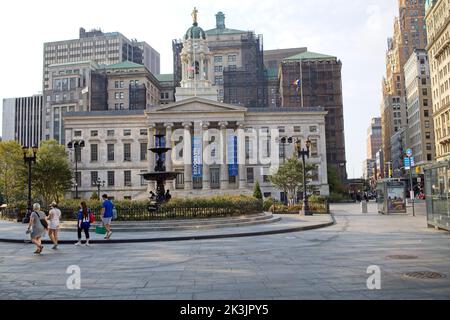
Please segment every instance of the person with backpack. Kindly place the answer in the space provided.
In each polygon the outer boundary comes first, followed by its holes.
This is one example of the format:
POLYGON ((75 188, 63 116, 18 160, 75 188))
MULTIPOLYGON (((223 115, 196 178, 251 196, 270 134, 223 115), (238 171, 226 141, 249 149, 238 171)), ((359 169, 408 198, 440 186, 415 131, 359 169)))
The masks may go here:
POLYGON ((101 215, 103 224, 106 229, 107 232, 105 238, 107 240, 109 240, 113 232, 112 233, 111 226, 111 222, 113 218, 114 214, 113 215, 114 205, 111 200, 108 199, 108 194, 103 194, 105 195, 102 195, 103 202, 101 211, 101 215))
POLYGON ((34 254, 40 254, 44 248, 42 244, 42 237, 44 236, 45 232, 48 228, 47 218, 44 212, 41 211, 40 203, 35 203, 33 206, 33 210, 30 216, 30 219, 27 231, 27 234, 31 234, 31 241, 35 244, 37 248, 34 254))
POLYGON ((86 237, 86 241, 85 245, 90 246, 89 242, 90 238, 89 232, 90 226, 94 216, 90 209, 87 208, 86 202, 82 201, 80 206, 80 210, 78 212, 77 226, 78 238, 78 242, 74 244, 79 247, 81 244, 82 231, 84 231, 85 237, 86 237))
POLYGON ((57 203, 56 202, 52 202, 50 206, 52 208, 49 212, 48 221, 49 219, 49 236, 52 241, 54 245, 52 248, 53 250, 57 250, 58 244, 58 233, 60 225, 61 212, 58 208, 57 203))

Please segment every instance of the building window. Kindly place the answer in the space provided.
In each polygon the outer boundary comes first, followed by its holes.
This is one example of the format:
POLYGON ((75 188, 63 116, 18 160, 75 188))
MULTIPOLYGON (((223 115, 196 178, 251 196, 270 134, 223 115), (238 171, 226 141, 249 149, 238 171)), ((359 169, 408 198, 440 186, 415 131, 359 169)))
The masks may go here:
POLYGON ((423 96, 427 96, 427 89, 423 89, 422 92, 423 96))
POLYGON ((263 182, 266 183, 270 183, 270 177, 267 175, 263 175, 263 182))
POLYGON ((424 117, 429 117, 429 111, 428 110, 424 110, 424 117))
POLYGON ((426 140, 427 139, 431 139, 431 132, 426 132, 425 135, 426 140))
POLYGON ((107 136, 109 137, 113 137, 115 133, 115 131, 113 130, 107 130, 107 136))
POLYGON ((115 81, 115 88, 119 88, 119 81, 115 81))
POLYGON ((223 72, 223 67, 221 66, 215 66, 214 68, 214 72, 219 73, 223 72))
POLYGON ((98 144, 91 144, 91 162, 97 162, 98 160, 98 144))
POLYGON ((94 184, 94 181, 95 183, 98 179, 98 171, 91 171, 91 184, 94 184))
MULTIPOLYGON (((144 179, 143 175, 141 175, 141 186, 147 186, 148 182, 144 179)), ((147 173, 147 170, 141 170, 140 173, 143 174, 147 173)))
POLYGON ((318 141, 316 139, 312 139, 311 142, 311 157, 315 158, 318 157, 318 141))
POLYGON ((122 92, 120 92, 120 98, 121 100, 124 99, 124 93, 122 92))
POLYGON ((74 136, 77 137, 81 137, 82 135, 82 131, 78 130, 76 131, 74 131, 74 136))
POLYGON ((147 143, 141 143, 140 146, 140 160, 142 161, 146 161, 147 159, 147 143))
POLYGON ((300 133, 301 131, 301 127, 299 126, 294 126, 294 133, 300 133))
POLYGON ((107 181, 109 187, 110 185, 110 187, 115 185, 115 172, 113 171, 108 171, 107 174, 107 181))
POLYGON ((430 128, 430 121, 425 121, 424 124, 425 124, 425 128, 430 128))
POLYGON ((125 136, 131 136, 131 129, 124 129, 123 134, 125 136))
POLYGON ((81 148, 75 148, 75 158, 77 162, 81 162, 81 148))
POLYGON ((426 145, 426 149, 427 151, 431 151, 432 150, 432 146, 431 143, 427 143, 426 145))
POLYGON ((124 145, 124 161, 130 162, 131 160, 131 144, 127 143, 125 144, 124 145))
POLYGON ((221 76, 215 76, 215 82, 216 86, 217 84, 219 85, 223 84, 223 77, 221 76))
POLYGON ((120 88, 124 88, 124 81, 120 81, 120 88))
POLYGON ((317 126, 310 126, 310 132, 314 133, 317 132, 317 126))
POLYGON ((237 58, 237 55, 229 55, 228 58, 228 62, 236 62, 237 58))
POLYGON ((126 187, 130 187, 132 186, 131 181, 131 171, 127 170, 128 171, 124 171, 124 186, 126 187))
POLYGON ((120 95, 119 96, 119 92, 116 92, 115 94, 115 98, 116 100, 119 99, 120 95))
POLYGON ((98 135, 98 130, 92 130, 91 133, 91 137, 97 137, 98 135))
POLYGON ((114 161, 115 159, 114 151, 115 147, 114 144, 107 144, 107 161, 114 161))
POLYGON ((247 182, 250 183, 254 183, 254 168, 247 168, 247 182))
POLYGON ((140 135, 143 136, 147 136, 148 134, 148 133, 147 129, 140 129, 140 135))
POLYGON ((214 56, 214 61, 215 63, 219 63, 222 62, 222 58, 223 60, 222 56, 214 56))

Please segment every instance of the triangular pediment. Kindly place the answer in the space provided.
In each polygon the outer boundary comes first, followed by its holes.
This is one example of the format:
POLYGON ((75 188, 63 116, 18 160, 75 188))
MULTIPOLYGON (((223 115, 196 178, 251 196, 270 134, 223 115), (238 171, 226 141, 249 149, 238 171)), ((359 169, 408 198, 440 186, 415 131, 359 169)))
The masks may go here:
POLYGON ((185 100, 162 106, 149 110, 148 113, 176 113, 180 112, 199 113, 212 113, 219 112, 217 113, 228 112, 246 112, 247 108, 239 106, 232 105, 219 102, 196 97, 194 97, 185 100))

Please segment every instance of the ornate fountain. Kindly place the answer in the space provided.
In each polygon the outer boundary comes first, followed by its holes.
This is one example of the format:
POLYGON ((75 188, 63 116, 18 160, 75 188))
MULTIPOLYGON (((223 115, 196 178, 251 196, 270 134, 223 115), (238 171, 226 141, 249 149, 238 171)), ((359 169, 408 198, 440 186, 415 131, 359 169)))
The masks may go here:
POLYGON ((167 172, 166 169, 164 155, 172 148, 163 147, 163 141, 166 135, 155 135, 155 148, 148 149, 156 155, 156 165, 153 173, 146 173, 142 174, 143 178, 147 181, 156 181, 157 186, 156 191, 156 199, 157 205, 165 201, 165 182, 169 180, 174 180, 181 173, 173 172, 167 172))

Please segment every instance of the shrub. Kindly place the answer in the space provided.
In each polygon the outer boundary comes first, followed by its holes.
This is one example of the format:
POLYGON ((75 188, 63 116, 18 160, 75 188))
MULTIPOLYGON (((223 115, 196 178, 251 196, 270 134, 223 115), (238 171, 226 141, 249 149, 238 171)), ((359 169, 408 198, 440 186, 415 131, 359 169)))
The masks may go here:
POLYGON ((263 200, 263 197, 259 182, 258 180, 255 184, 254 189, 253 197, 260 200, 263 200))

